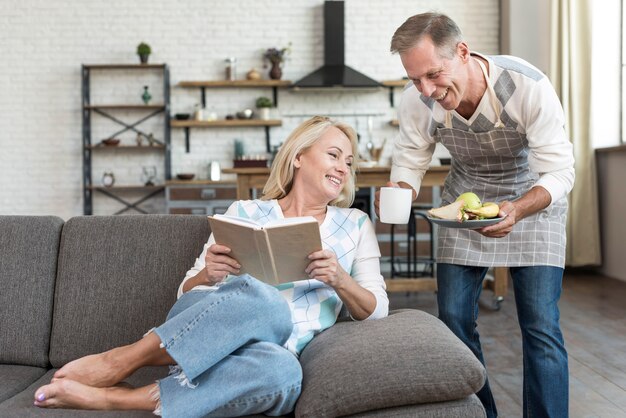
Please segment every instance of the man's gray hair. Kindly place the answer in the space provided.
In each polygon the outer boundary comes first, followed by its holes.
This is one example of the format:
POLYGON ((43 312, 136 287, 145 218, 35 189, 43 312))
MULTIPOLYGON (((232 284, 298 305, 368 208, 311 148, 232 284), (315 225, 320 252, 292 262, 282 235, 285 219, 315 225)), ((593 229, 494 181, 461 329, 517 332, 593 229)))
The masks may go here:
POLYGON ((450 18, 443 14, 432 12, 415 15, 409 18, 397 29, 392 37, 390 51, 393 53, 403 53, 414 47, 425 37, 430 37, 434 45, 443 56, 451 59, 456 51, 456 46, 463 40, 461 31, 455 22, 450 18))

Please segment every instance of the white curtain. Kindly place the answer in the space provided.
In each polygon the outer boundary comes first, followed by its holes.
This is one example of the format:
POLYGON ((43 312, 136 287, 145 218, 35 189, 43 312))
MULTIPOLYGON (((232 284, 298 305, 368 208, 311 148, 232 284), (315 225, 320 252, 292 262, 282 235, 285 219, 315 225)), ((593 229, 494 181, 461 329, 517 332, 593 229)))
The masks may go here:
POLYGON ((569 196, 570 207, 568 219, 566 265, 570 266, 601 265, 601 255, 599 229, 599 216, 597 192, 596 168, 591 136, 591 39, 591 0, 551 0, 551 49, 550 78, 563 104, 566 121, 566 129, 574 149, 576 180, 572 191, 569 196))

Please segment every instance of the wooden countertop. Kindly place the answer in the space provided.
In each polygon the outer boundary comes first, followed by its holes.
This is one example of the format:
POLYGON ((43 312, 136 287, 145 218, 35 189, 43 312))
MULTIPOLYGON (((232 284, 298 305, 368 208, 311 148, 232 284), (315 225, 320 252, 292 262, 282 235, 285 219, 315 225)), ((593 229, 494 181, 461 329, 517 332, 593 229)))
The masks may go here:
MULTIPOLYGON (((224 174, 237 174, 237 198, 241 200, 246 200, 251 198, 250 190, 263 188, 270 172, 270 168, 264 167, 258 168, 226 168, 221 170, 224 174)), ((390 166, 377 166, 369 167, 359 167, 356 178, 356 185, 359 187, 378 187, 385 186, 389 180, 390 166)), ((422 185, 427 186, 442 186, 449 171, 450 166, 432 166, 427 170, 422 181, 422 185)))

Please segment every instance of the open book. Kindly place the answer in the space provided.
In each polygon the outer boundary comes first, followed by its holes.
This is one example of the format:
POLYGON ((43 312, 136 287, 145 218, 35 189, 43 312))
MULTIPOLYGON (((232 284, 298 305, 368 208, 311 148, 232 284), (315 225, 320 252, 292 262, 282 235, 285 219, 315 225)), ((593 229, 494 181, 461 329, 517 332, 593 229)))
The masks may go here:
POLYGON ((310 261, 307 257, 311 253, 322 249, 319 225, 315 218, 310 216, 279 219, 261 225, 253 220, 225 215, 208 216, 210 226, 217 244, 225 245, 231 249, 230 255, 241 264, 240 274, 248 274, 269 284, 276 284, 309 279, 305 271, 310 261))

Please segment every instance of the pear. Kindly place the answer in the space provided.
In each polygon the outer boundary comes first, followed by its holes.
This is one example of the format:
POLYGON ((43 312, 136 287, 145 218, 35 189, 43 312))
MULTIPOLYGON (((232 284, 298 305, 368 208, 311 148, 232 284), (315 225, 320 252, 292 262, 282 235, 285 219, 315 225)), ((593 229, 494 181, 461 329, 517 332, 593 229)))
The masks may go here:
POLYGON ((458 200, 450 204, 442 207, 430 209, 428 213, 431 217, 436 218, 450 220, 455 220, 461 223, 464 219, 464 212, 463 207, 465 206, 465 202, 462 200, 458 200))
POLYGON ((485 202, 480 208, 474 209, 465 209, 466 211, 479 217, 480 218, 485 218, 485 219, 497 217, 499 212, 499 207, 496 203, 490 202, 485 202))
POLYGON ((464 201, 465 205, 464 208, 467 209, 477 209, 481 207, 482 206, 480 198, 474 193, 472 192, 466 192, 458 196, 457 201, 464 201))

